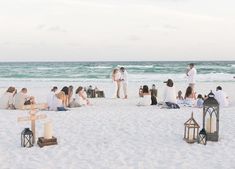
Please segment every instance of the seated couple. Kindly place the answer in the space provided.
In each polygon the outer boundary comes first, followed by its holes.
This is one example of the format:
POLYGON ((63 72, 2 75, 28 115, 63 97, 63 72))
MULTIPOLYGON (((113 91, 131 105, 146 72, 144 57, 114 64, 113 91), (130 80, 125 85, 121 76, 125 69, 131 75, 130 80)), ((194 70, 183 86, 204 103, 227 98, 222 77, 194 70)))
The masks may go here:
POLYGON ((9 87, 5 93, 4 93, 0 99, 0 108, 3 109, 33 109, 31 108, 45 109, 47 108, 47 104, 36 104, 35 99, 33 96, 28 96, 27 93, 27 88, 22 88, 20 92, 18 94, 17 91, 15 88, 16 87, 9 87))
MULTIPOLYGON (((181 108, 177 105, 176 100, 176 96, 174 84, 172 80, 170 79, 163 83, 166 83, 166 86, 164 92, 163 98, 163 102, 164 106, 163 107, 176 109, 177 108, 181 108)), ((141 94, 140 100, 137 105, 140 106, 152 105, 156 105, 157 103, 157 99, 156 95, 157 95, 157 90, 156 90, 155 85, 153 86, 151 94, 150 93, 147 85, 144 85, 142 89, 142 93, 144 94, 141 94), (154 88, 155 90, 153 90, 154 88)))
POLYGON ((157 105, 157 89, 156 89, 154 84, 153 83, 152 89, 149 90, 148 86, 146 85, 145 84, 142 88, 142 85, 139 91, 139 94, 140 98, 138 104, 137 102, 137 106, 144 106, 153 105, 157 105))

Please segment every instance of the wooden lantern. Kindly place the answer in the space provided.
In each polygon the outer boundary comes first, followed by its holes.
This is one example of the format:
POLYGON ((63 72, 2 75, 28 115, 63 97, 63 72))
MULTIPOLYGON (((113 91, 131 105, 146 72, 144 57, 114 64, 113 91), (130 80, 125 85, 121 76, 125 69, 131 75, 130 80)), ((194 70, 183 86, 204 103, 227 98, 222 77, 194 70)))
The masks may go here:
POLYGON ((205 129, 203 128, 199 133, 198 139, 198 143, 201 144, 206 145, 207 143, 207 134, 205 129))
POLYGON ((33 146, 33 133, 29 128, 25 128, 21 133, 21 145, 22 147, 26 147, 29 148, 33 146))
POLYGON ((204 101, 203 108, 203 128, 205 128, 207 135, 207 140, 210 141, 218 141, 219 135, 219 105, 218 101, 214 98, 214 95, 211 91, 208 95, 208 98, 204 101))
POLYGON ((184 140, 188 143, 193 143, 197 141, 198 139, 198 134, 200 126, 198 124, 193 117, 193 113, 192 111, 191 118, 184 123, 185 128, 184 133, 184 140))

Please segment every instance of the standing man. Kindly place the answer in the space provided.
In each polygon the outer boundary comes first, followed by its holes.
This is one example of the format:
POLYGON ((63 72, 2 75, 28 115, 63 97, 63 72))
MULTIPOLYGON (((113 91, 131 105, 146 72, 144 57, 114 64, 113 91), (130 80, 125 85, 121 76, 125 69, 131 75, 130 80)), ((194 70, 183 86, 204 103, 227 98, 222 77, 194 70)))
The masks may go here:
POLYGON ((121 75, 121 79, 124 95, 124 99, 127 99, 128 96, 127 95, 128 79, 127 77, 128 75, 128 74, 125 68, 123 67, 120 68, 121 75))
POLYGON ((196 80, 195 82, 195 77, 197 73, 196 69, 195 68, 194 63, 190 63, 189 66, 189 67, 186 72, 186 74, 188 77, 188 81, 190 88, 191 86, 194 91, 195 88, 195 84, 196 80))

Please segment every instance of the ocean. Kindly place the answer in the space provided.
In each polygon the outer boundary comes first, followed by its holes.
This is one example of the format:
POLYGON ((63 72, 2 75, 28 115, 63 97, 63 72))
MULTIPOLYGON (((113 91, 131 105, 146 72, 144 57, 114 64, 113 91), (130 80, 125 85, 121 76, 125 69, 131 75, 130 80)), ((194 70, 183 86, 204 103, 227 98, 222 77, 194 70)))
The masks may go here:
MULTIPOLYGON (((110 82, 110 76, 113 68, 122 66, 126 68, 129 75, 129 82, 141 82, 162 81, 167 79, 165 78, 171 78, 175 81, 185 81, 185 73, 187 66, 190 62, 188 61, 176 61, 172 62, 166 61, 159 62, 155 61, 147 62, 0 62, 0 80, 3 81, 9 80, 24 81, 54 81, 81 82, 86 81, 91 82, 101 81, 106 82, 110 82)), ((194 63, 198 73, 197 77, 197 81, 209 82, 216 81, 233 81, 235 74, 235 61, 198 61, 194 63)))

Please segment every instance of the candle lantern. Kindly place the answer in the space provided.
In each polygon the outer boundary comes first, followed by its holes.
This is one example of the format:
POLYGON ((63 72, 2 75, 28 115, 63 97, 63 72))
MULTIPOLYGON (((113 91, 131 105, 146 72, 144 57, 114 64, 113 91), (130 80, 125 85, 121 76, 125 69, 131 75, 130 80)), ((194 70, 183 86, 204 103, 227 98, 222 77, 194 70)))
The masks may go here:
POLYGON ((203 128, 199 133, 198 139, 198 143, 201 144, 202 144, 206 145, 207 143, 207 134, 205 129, 203 128))
POLYGON ((188 143, 193 143, 197 141, 198 139, 198 134, 200 126, 198 124, 193 117, 193 111, 191 117, 191 118, 184 123, 185 128, 184 133, 184 140, 188 143))
POLYGON ((26 147, 29 148, 33 146, 33 133, 29 128, 25 128, 21 133, 21 145, 22 147, 26 147))
POLYGON ((205 128, 207 135, 207 140, 210 141, 218 141, 219 135, 219 104, 218 102, 215 98, 213 93, 211 92, 208 94, 208 98, 204 101, 203 108, 203 128, 205 128))

